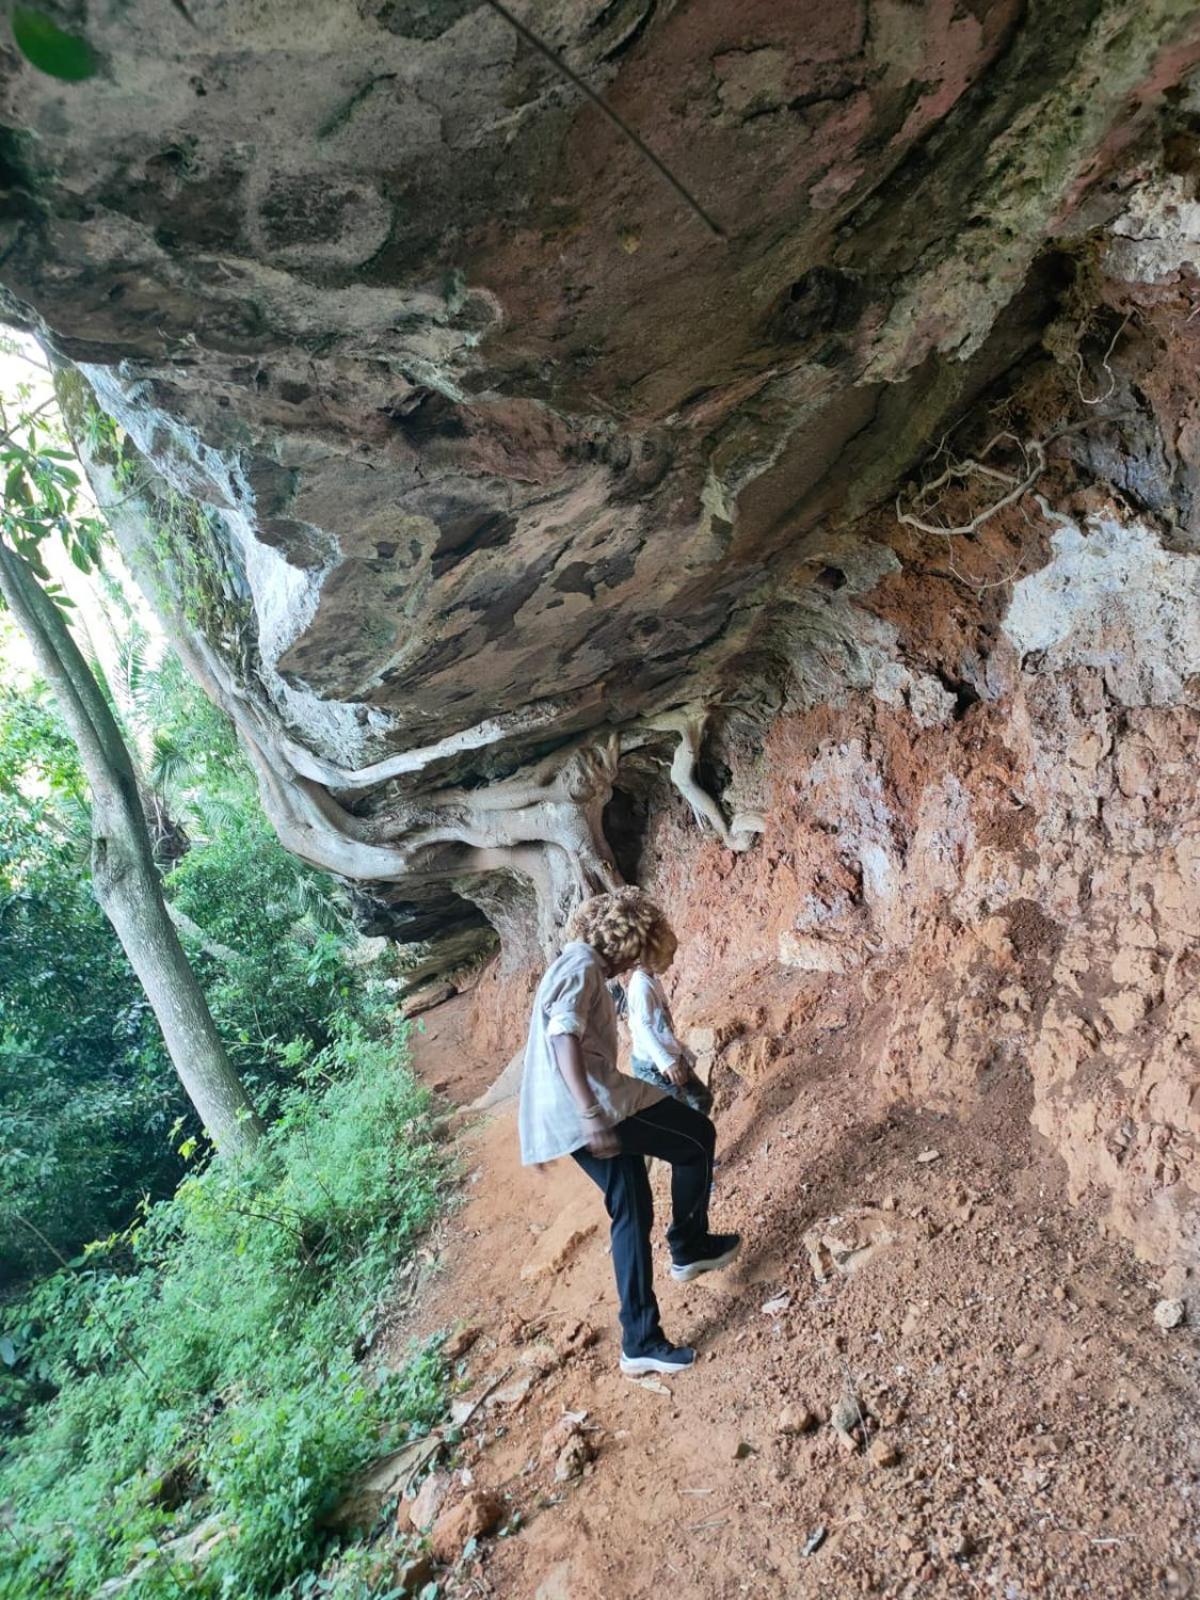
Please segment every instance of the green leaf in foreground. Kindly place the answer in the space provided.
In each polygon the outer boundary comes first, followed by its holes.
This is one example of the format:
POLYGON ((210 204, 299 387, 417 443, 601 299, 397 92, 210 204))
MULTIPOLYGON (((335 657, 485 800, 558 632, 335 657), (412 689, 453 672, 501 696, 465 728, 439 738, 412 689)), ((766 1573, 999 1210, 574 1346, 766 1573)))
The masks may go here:
POLYGON ((95 74, 97 67, 94 53, 85 39, 66 32, 42 12, 19 5, 13 12, 12 29, 14 39, 20 51, 30 63, 44 73, 64 81, 75 82, 86 80, 95 74))

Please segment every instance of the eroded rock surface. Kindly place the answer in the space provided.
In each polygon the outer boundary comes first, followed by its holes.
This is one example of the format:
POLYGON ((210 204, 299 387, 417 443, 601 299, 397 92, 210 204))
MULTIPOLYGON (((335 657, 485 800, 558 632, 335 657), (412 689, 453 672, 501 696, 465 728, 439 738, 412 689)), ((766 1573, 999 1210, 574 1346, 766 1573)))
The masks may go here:
POLYGON ((698 1001, 687 1020, 714 1029, 715 1068, 753 1087, 813 1028, 859 1028, 882 1094, 963 1112, 1001 1078, 1116 1226, 1161 1260, 1192 1247, 1200 1172, 1194 1107, 1200 629, 1196 287, 1200 265, 1200 24, 1184 0, 794 5, 559 0, 524 8, 528 24, 643 137, 696 202, 684 199, 563 73, 484 2, 64 4, 47 7, 96 52, 92 79, 60 84, 4 48, 3 304, 61 363, 66 407, 118 536, 192 670, 235 721, 287 847, 349 881, 369 931, 429 945, 422 983, 469 963, 494 933, 503 953, 476 993, 498 1055, 511 1046, 529 975, 578 895, 632 877, 653 883, 691 934, 680 995, 763 986, 740 1031, 698 1001))

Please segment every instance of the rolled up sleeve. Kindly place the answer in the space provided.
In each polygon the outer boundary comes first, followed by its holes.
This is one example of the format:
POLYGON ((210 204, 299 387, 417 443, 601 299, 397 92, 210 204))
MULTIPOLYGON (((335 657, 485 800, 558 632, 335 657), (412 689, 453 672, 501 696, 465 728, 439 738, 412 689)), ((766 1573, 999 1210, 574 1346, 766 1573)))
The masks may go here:
POLYGON ((565 972, 562 978, 544 997, 543 1001, 546 1018, 546 1033, 550 1038, 566 1035, 580 1037, 584 1034, 594 997, 592 975, 589 969, 577 970, 565 972))

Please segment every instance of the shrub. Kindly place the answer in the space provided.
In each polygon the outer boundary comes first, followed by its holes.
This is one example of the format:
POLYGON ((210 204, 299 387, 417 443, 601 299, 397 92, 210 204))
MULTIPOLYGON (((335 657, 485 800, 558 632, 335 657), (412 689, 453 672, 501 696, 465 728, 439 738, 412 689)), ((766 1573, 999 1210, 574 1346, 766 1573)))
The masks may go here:
MULTIPOLYGON (((75 749, 44 690, 18 694, 0 687, 0 1281, 56 1268, 56 1256, 73 1257, 86 1241, 127 1224, 142 1194, 165 1198, 183 1173, 168 1133, 178 1117, 196 1132, 194 1117, 165 1052, 153 1014, 89 883, 90 826, 85 785, 75 749)), ((368 1018, 373 1000, 362 971, 346 965, 336 886, 285 853, 263 817, 227 727, 170 658, 157 676, 147 679, 171 756, 158 752, 163 772, 176 774, 170 794, 193 837, 191 846, 166 879, 166 894, 211 940, 234 951, 232 963, 189 949, 230 1058, 262 1115, 273 1116, 281 1090, 293 1082, 295 1057, 326 1046, 333 1016, 368 1018)))
POLYGON ((74 749, 46 698, 0 689, 0 1281, 32 1269, 53 1270, 56 1250, 71 1256, 82 1242, 127 1220, 143 1185, 165 1194, 180 1172, 166 1135, 183 1102, 151 1012, 111 928, 93 898, 87 876, 90 829, 83 781, 74 749))
POLYGON ((11 1534, 0 1545, 0 1596, 92 1595, 103 1581, 135 1568, 130 1600, 180 1593, 251 1597, 268 1595, 309 1565, 322 1544, 321 1522, 352 1473, 381 1449, 431 1425, 440 1411, 443 1372, 433 1351, 418 1352, 399 1375, 373 1372, 359 1361, 392 1273, 436 1208, 446 1171, 431 1135, 426 1092, 395 1058, 395 1049, 353 1020, 338 1025, 333 1043, 307 1061, 260 1150, 243 1163, 214 1162, 185 1179, 172 1200, 147 1205, 138 1223, 75 1272, 61 1273, 0 1313, 1 1352, 14 1358, 7 1384, 52 1386, 55 1398, 35 1407, 0 1459, 0 1500, 12 1503, 11 1534), (203 1521, 227 1534, 196 1570, 163 1551, 169 1540, 203 1521))

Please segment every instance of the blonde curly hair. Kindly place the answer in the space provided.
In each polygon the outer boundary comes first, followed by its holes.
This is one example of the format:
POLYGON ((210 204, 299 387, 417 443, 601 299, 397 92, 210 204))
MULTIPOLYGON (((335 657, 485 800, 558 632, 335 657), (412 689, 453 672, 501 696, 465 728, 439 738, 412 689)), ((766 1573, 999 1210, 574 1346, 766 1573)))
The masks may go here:
POLYGON ((570 917, 566 930, 567 940, 580 940, 594 947, 616 972, 637 965, 645 966, 654 971, 665 969, 674 955, 677 939, 663 911, 641 889, 626 887, 615 891, 594 896, 583 902, 570 917))

